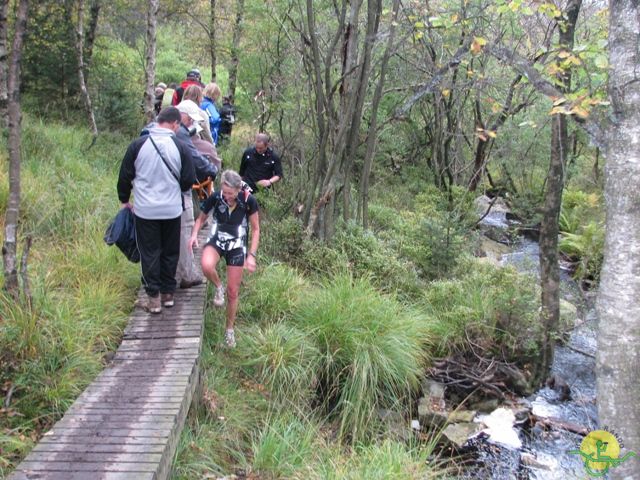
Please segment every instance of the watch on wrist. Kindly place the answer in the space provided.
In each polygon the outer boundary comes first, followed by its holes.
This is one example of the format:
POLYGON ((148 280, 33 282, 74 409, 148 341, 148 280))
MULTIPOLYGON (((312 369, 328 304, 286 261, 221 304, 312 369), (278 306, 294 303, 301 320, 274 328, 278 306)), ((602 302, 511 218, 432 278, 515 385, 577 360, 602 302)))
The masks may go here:
POLYGON ((255 253, 251 252, 248 254, 252 256, 256 259, 257 259, 257 257, 255 253))

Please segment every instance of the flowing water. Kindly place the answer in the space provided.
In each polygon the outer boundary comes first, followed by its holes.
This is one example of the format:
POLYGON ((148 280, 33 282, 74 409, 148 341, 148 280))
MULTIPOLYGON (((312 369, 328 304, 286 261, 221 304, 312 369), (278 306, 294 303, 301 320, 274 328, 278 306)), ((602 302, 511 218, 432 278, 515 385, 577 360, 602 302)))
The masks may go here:
MULTIPOLYGON (((563 400, 557 391, 546 386, 522 402, 529 404, 534 415, 552 419, 551 423, 563 422, 584 427, 591 431, 598 427, 595 381, 596 325, 597 319, 592 300, 586 297, 566 271, 561 270, 561 298, 577 306, 578 319, 565 344, 556 347, 550 375, 555 375, 565 380, 571 391, 569 400, 563 400)), ((524 446, 518 451, 498 445, 477 445, 480 462, 490 467, 485 473, 477 472, 475 478, 502 479, 561 480, 584 479, 586 474, 579 456, 567 452, 578 448, 583 437, 565 430, 556 428, 546 429, 534 424, 533 428, 522 429, 517 432, 524 446)), ((508 254, 502 256, 502 263, 512 265, 521 271, 539 276, 539 249, 537 243, 521 236, 508 254)), ((504 212, 491 212, 481 223, 491 228, 509 228, 504 212)))

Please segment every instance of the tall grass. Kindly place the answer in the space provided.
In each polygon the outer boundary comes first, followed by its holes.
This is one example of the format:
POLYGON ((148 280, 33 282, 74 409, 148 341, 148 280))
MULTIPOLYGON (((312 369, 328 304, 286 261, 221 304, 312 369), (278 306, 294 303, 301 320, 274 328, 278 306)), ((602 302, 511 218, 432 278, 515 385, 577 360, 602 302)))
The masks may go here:
POLYGON ((427 323, 424 317, 400 304, 391 297, 381 296, 367 280, 342 275, 331 279, 305 297, 296 313, 295 322, 315 337, 321 356, 321 366, 320 373, 328 406, 333 404, 333 413, 338 417, 340 437, 356 442, 367 438, 374 430, 376 409, 395 407, 406 399, 419 382, 426 360, 425 346, 428 342, 427 323))
POLYGON ((467 351, 471 346, 470 341, 507 360, 523 362, 538 355, 542 332, 537 313, 539 302, 538 293, 535 282, 511 268, 498 268, 469 258, 461 265, 458 276, 452 279, 433 282, 424 293, 425 304, 424 308, 432 320, 429 328, 436 345, 434 353, 440 356, 446 356, 458 351, 467 351))
MULTIPOLYGON (((129 139, 105 134, 90 151, 86 150, 91 138, 89 131, 38 120, 26 115, 23 124, 22 198, 19 235, 32 235, 33 241, 28 269, 33 297, 32 308, 0 295, 0 394, 12 393, 8 414, 0 417, 3 446, 0 450, 0 477, 12 468, 42 431, 58 419, 82 390, 103 367, 103 356, 118 345, 138 284, 139 267, 129 263, 118 251, 105 245, 102 239, 107 223, 119 208, 115 188, 118 167, 129 139)), ((4 217, 8 187, 6 163, 0 174, 0 215, 4 217)))

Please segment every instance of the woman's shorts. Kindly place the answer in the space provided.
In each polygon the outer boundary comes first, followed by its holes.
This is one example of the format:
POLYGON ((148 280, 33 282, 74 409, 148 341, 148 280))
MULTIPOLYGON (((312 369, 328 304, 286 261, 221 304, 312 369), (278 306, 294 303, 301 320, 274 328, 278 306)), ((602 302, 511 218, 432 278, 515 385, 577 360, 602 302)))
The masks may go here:
POLYGON ((211 246, 217 251, 221 258, 225 259, 227 266, 236 266, 240 267, 244 266, 245 256, 245 249, 242 247, 229 250, 224 250, 220 245, 216 243, 214 239, 212 239, 204 246, 211 246))

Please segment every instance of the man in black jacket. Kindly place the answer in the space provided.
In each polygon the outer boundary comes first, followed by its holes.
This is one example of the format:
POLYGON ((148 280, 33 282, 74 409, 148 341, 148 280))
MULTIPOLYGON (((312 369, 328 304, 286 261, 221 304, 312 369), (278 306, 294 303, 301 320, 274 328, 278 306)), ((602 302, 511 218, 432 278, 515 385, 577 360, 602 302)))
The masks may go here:
POLYGON ((180 126, 181 114, 175 107, 168 107, 161 111, 157 118, 157 125, 148 128, 147 133, 136 139, 129 145, 122 162, 117 186, 118 196, 122 204, 122 208, 134 208, 136 232, 141 259, 142 277, 147 297, 146 308, 152 313, 161 313, 162 306, 171 307, 174 303, 173 296, 176 286, 175 276, 180 244, 180 221, 183 208, 182 191, 190 191, 195 179, 192 156, 186 145, 175 136, 180 126), (130 197, 133 192, 135 208, 130 204, 130 197))
POLYGON ((255 145, 245 150, 242 157, 239 172, 242 178, 251 188, 255 192, 258 186, 265 188, 269 188, 275 183, 281 180, 283 175, 281 162, 279 157, 269 145, 270 139, 268 135, 264 133, 258 133, 255 138, 255 145))

